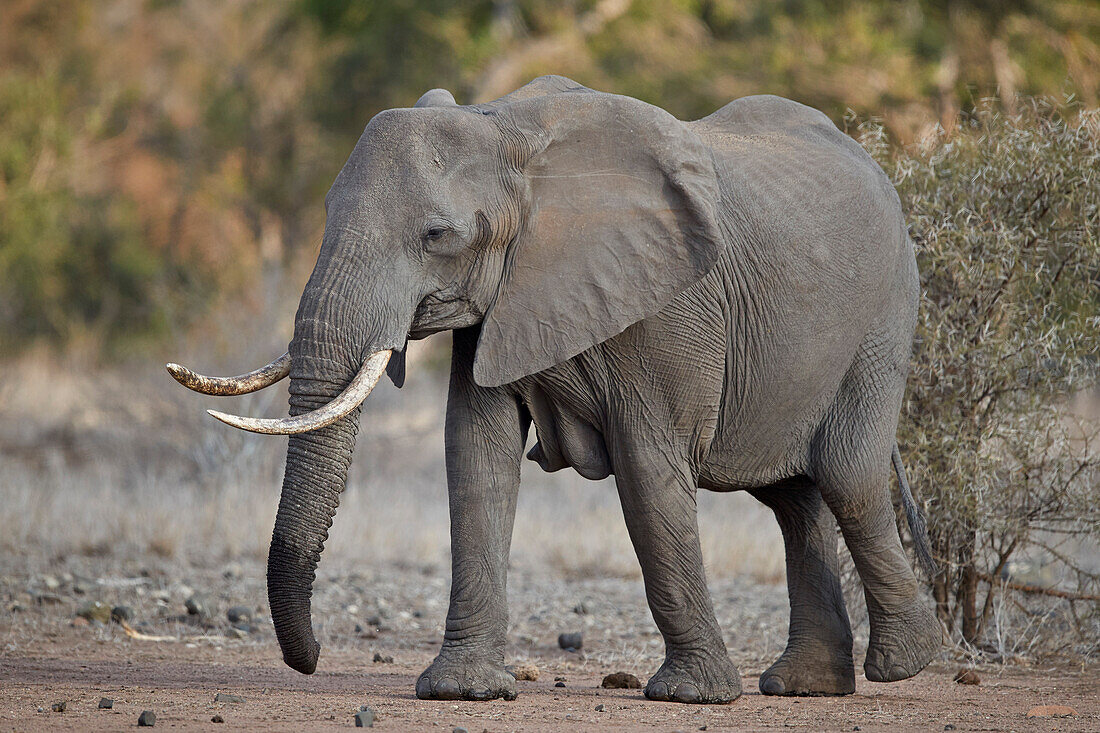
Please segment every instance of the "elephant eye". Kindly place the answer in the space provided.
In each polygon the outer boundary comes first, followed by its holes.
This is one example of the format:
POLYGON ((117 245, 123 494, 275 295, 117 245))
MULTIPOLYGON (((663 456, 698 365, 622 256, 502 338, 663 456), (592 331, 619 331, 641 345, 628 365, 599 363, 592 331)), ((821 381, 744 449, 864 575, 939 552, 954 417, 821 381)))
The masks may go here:
POLYGON ((425 231, 424 238, 429 241, 436 241, 442 238, 449 230, 443 227, 438 226, 434 226, 425 231))

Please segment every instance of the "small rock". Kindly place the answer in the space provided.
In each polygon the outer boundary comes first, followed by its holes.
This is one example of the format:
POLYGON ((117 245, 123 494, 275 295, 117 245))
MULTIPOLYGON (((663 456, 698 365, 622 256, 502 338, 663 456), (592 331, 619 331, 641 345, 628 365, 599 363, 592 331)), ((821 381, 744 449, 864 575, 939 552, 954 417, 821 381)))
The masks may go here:
POLYGON ((557 687, 565 687, 566 685, 564 681, 557 681, 554 686, 557 687))
POLYGON ((707 725, 705 724, 701 724, 703 725, 699 726, 698 730, 702 731, 706 731, 707 729, 707 725))
POLYGON ((232 626, 227 632, 227 636, 231 638, 240 639, 247 638, 249 635, 249 631, 243 628, 236 626, 232 626))
POLYGON ((616 672, 605 676, 600 687, 612 689, 640 689, 642 686, 638 677, 633 674, 625 672, 616 672))
POLYGON ((199 594, 194 594, 187 598, 185 605, 188 615, 197 616, 201 618, 205 618, 210 616, 210 605, 206 598, 199 594))
POLYGON ((595 706, 594 710, 597 712, 604 712, 606 708, 604 704, 599 704, 595 706))
POLYGON ((389 655, 383 655, 379 652, 376 652, 373 657, 373 663, 382 663, 391 664, 395 661, 393 657, 389 655))
POLYGON ((574 606, 573 611, 576 614, 581 615, 585 615, 589 612, 587 607, 584 602, 580 602, 574 606))
POLYGON ((42 582, 45 587, 50 590, 57 590, 60 586, 60 581, 55 577, 51 575, 46 575, 42 577, 42 582))
POLYGON ((944 731, 951 731, 956 730, 956 726, 953 724, 947 723, 944 727, 944 731))
POLYGON ((1077 715, 1076 710, 1070 707, 1062 705, 1040 705, 1032 708, 1027 712, 1026 717, 1073 717, 1077 715))
POLYGON ((211 722, 216 723, 224 723, 224 719, 222 715, 216 714, 211 717, 211 722))
POLYGON ((981 681, 980 677, 973 669, 967 668, 960 668, 954 677, 954 681, 959 684, 968 685, 980 685, 981 681))
POLYGON ((135 614, 131 607, 123 605, 112 607, 110 614, 110 620, 116 623, 129 622, 133 620, 135 614))
POLYGON ((452 733, 468 733, 467 729, 464 727, 459 726, 454 728, 453 727, 452 733))
POLYGON ((529 663, 520 663, 522 664, 511 665, 506 667, 506 671, 510 673, 516 680, 527 681, 537 681, 539 677, 539 670, 536 665, 529 663))
POLYGON ((89 601, 81 606, 77 612, 77 616, 85 619, 90 622, 94 621, 98 621, 105 624, 109 622, 111 617, 111 608, 99 601, 89 601))
POLYGON ((217 693, 213 702, 230 703, 242 703, 246 701, 243 697, 231 694, 223 693, 217 693))
POLYGON ((105 698, 101 698, 98 704, 98 709, 112 709, 114 703, 113 699, 107 698, 103 697, 105 698))
POLYGON ((67 701, 59 701, 51 704, 51 709, 53 712, 62 713, 66 711, 67 705, 67 701))
POLYGON ((354 717, 355 723, 355 727, 373 727, 375 719, 374 711, 370 707, 363 706, 360 711, 356 713, 354 717))
POLYGON ((149 710, 145 710, 139 716, 137 725, 140 727, 154 727, 156 720, 155 712, 149 710))
POLYGON ((240 624, 247 625, 251 623, 252 619, 252 612, 250 608, 245 606, 233 606, 228 609, 226 613, 227 618, 230 623, 236 625, 240 624))
POLYGON ((572 633, 564 633, 559 635, 558 640, 559 647, 563 649, 572 651, 579 650, 583 647, 583 632, 574 632, 572 633))

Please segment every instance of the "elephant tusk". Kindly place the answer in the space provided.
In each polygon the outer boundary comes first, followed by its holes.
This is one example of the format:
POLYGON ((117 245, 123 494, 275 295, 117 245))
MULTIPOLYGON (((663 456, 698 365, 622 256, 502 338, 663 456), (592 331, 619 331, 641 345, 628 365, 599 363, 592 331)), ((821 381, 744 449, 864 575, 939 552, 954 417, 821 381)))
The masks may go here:
POLYGON ((261 390, 283 379, 289 375, 291 367, 291 358, 289 353, 285 353, 279 358, 265 366, 248 373, 231 377, 210 377, 199 374, 179 364, 173 363, 166 364, 166 368, 173 378, 184 386, 194 391, 214 396, 236 396, 261 390))
POLYGON ((344 391, 326 405, 310 412, 291 417, 271 419, 240 417, 213 410, 207 410, 211 416, 231 426, 252 432, 275 435, 291 435, 315 430, 326 426, 349 414, 363 402, 379 381, 392 354, 391 350, 378 351, 366 359, 359 371, 344 391))

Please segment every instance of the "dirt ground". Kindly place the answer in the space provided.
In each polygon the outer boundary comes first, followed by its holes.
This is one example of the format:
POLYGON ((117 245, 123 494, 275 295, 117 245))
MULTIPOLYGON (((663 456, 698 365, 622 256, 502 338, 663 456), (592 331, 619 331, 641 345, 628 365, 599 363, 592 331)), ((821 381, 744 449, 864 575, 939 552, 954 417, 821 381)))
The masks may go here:
POLYGON ((746 694, 728 706, 689 706, 645 701, 640 690, 606 690, 599 687, 604 674, 627 670, 644 680, 658 667, 662 646, 646 610, 640 581, 635 578, 603 578, 580 581, 517 573, 512 584, 509 660, 537 664, 539 680, 519 682, 519 700, 480 703, 418 701, 413 694, 415 679, 438 649, 447 594, 446 579, 440 571, 393 568, 322 576, 317 582, 314 622, 323 645, 318 673, 305 677, 283 666, 264 605, 262 564, 258 561, 196 570, 95 558, 52 562, 0 557, 0 730, 119 730, 135 727, 141 710, 155 711, 157 729, 318 730, 352 727, 354 713, 366 704, 377 713, 376 729, 445 731, 650 730, 662 731, 799 729, 816 730, 989 730, 1100 731, 1100 669, 1065 660, 1056 665, 980 665, 981 686, 956 685, 951 679, 961 663, 944 658, 913 680, 883 686, 858 678, 855 696, 809 699, 763 697, 756 689, 756 677, 781 650, 786 620, 784 588, 735 578, 711 580, 712 590, 732 657, 741 667, 746 694), (73 625, 74 614, 91 599, 132 606, 136 628, 169 641, 131 639, 116 623, 73 625), (228 625, 225 609, 238 602, 256 610, 251 633, 239 634, 228 625), (204 594, 212 615, 203 624, 189 624, 182 603, 191 594, 204 594), (1034 705, 1072 705, 1076 717, 1038 719, 1025 716, 1034 705), (559 650, 555 639, 561 631, 583 631, 583 652, 559 650), (244 703, 215 703, 218 692, 242 696, 244 703), (97 709, 101 696, 115 700, 112 710, 97 709), (53 712, 52 704, 66 702, 65 712, 53 712), (376 653, 395 661, 373 661, 376 653), (210 722, 217 713, 225 725, 210 722))
POLYGON ((216 656, 194 649, 163 649, 137 643, 110 646, 84 643, 61 649, 51 646, 36 658, 6 657, 0 661, 0 719, 4 728, 19 731, 62 730, 110 730, 134 727, 141 710, 155 710, 158 728, 210 729, 213 714, 223 715, 226 730, 324 730, 351 727, 353 713, 365 704, 377 711, 376 728, 395 731, 448 730, 461 726, 469 731, 621 730, 695 731, 798 728, 813 730, 943 730, 950 723, 958 730, 1096 731, 1100 725, 1100 706, 1096 674, 1041 670, 1014 670, 987 676, 980 687, 953 684, 949 669, 935 667, 908 681, 885 686, 858 680, 856 695, 844 698, 770 698, 758 694, 754 678, 746 678, 746 695, 728 706, 689 706, 645 701, 639 690, 600 690, 601 675, 590 671, 575 673, 550 665, 537 682, 520 682, 518 700, 481 703, 420 701, 412 694, 415 677, 431 659, 431 652, 420 652, 391 665, 371 664, 366 655, 346 652, 328 655, 324 670, 306 678, 282 666, 275 649, 244 648, 216 656), (1071 704, 1078 717, 1040 720, 1024 717, 1033 704, 1071 704), (218 691, 244 696, 244 703, 214 703, 218 691), (115 699, 112 710, 96 709, 102 695, 115 699), (59 700, 68 701, 65 713, 51 712, 50 705, 59 700), (566 676, 566 688, 555 687, 554 676, 566 676))

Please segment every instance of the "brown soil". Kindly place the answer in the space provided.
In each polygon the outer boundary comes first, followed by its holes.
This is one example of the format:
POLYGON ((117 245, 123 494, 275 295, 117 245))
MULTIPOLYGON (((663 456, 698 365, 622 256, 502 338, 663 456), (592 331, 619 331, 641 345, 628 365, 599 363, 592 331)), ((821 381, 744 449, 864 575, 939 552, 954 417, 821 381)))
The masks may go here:
MULTIPOLYGON (((604 690, 598 686, 607 673, 630 672, 644 681, 660 666, 663 645, 648 612, 640 579, 599 577, 573 581, 519 570, 511 576, 508 662, 537 665, 538 681, 520 681, 518 700, 476 703, 420 701, 413 696, 416 676, 430 663, 442 638, 448 580, 440 569, 383 567, 322 573, 315 586, 313 620, 323 647, 317 674, 302 676, 283 665, 267 612, 262 560, 195 567, 168 560, 70 556, 52 559, 34 555, 0 557, 0 731, 133 729, 143 709, 156 712, 156 728, 306 731, 353 727, 353 714, 366 704, 378 713, 377 730, 469 731, 630 730, 678 731, 794 728, 843 731, 972 730, 1100 731, 1100 667, 1070 657, 1056 663, 979 666, 981 685, 958 685, 952 680, 962 663, 948 654, 912 681, 882 685, 857 678, 857 694, 842 698, 773 698, 758 694, 756 678, 782 651, 787 621, 785 590, 781 584, 760 584, 737 577, 714 577, 711 588, 730 654, 742 671, 745 696, 728 706, 689 706, 645 701, 641 689, 604 690), (91 600, 131 606, 139 631, 168 641, 131 639, 118 624, 73 624, 75 612, 91 600), (230 628, 225 610, 239 604, 254 610, 253 629, 242 637, 230 628), (205 624, 187 624, 183 601, 201 592, 212 615, 205 624), (1057 719, 1026 718, 1027 711, 1036 705, 1070 705, 1077 716, 1057 719), (582 651, 558 649, 560 632, 584 632, 582 651), (243 696, 244 703, 214 703, 218 692, 243 696), (112 710, 96 709, 101 696, 114 699, 112 710), (59 701, 67 702, 64 713, 50 710, 59 701), (224 726, 210 722, 215 713, 225 718, 224 726), (376 653, 394 662, 373 662, 376 653)), ((867 626, 856 624, 856 657, 862 661, 867 626)))
POLYGON ((562 663, 539 664, 543 671, 538 682, 519 682, 519 700, 478 703, 417 701, 412 693, 416 675, 431 661, 432 651, 404 652, 394 664, 373 664, 367 651, 325 651, 321 671, 307 678, 283 666, 274 643, 214 646, 196 644, 90 639, 86 629, 62 627, 38 642, 35 653, 0 657, 0 720, 3 728, 18 731, 132 729, 142 709, 156 712, 156 728, 211 729, 211 717, 220 713, 228 730, 323 730, 353 726, 353 714, 364 704, 376 710, 378 730, 450 730, 461 725, 469 731, 622 730, 684 731, 795 728, 818 730, 942 730, 950 723, 958 730, 1100 730, 1100 684, 1095 670, 985 669, 980 687, 953 683, 954 668, 935 666, 912 680, 883 686, 858 679, 856 694, 843 698, 776 698, 759 695, 753 677, 745 674, 746 695, 728 706, 690 706, 646 701, 639 690, 602 690, 598 686, 606 670, 568 671, 562 663), (1042 704, 1072 705, 1077 717, 1039 720, 1025 717, 1031 707, 1042 704), (244 703, 214 703, 218 691, 244 696, 244 703), (114 699, 112 710, 96 709, 101 696, 114 699), (68 704, 64 713, 51 712, 51 704, 63 700, 68 704), (555 676, 565 676, 567 687, 555 687, 555 676))

